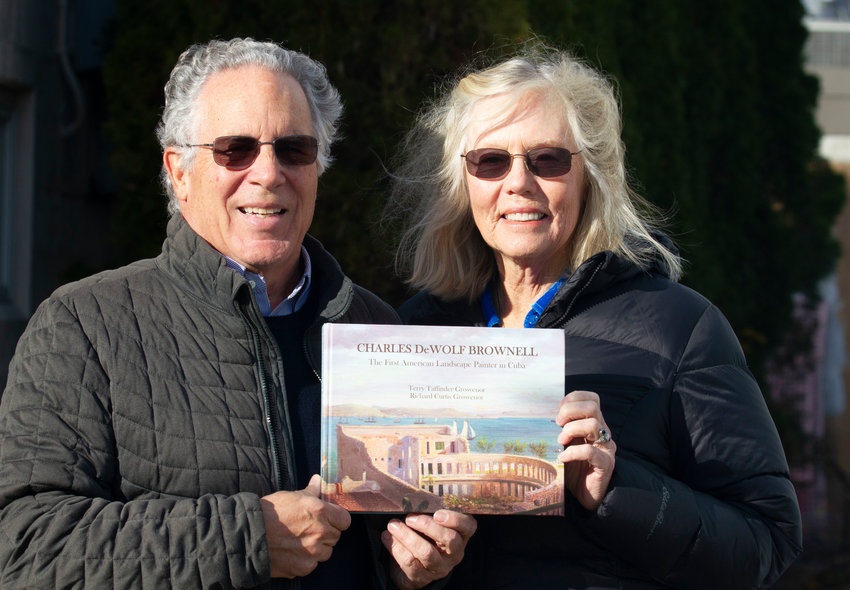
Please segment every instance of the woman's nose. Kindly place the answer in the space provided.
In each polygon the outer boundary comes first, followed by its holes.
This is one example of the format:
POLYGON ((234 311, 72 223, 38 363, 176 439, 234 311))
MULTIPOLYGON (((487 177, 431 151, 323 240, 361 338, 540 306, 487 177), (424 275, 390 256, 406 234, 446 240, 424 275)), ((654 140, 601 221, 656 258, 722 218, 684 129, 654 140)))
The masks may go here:
POLYGON ((506 188, 512 192, 527 192, 536 182, 534 175, 528 168, 527 163, 527 158, 525 154, 511 154, 511 165, 506 176, 505 181, 506 188))

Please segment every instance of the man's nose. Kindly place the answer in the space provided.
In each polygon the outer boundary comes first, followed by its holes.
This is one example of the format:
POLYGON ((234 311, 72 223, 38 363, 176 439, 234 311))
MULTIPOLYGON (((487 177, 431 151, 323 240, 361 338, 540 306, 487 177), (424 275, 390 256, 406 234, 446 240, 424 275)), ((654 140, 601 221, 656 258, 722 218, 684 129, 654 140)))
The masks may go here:
POLYGON ((278 159, 275 152, 272 142, 260 142, 258 147, 259 153, 250 168, 252 174, 260 178, 269 179, 275 179, 284 177, 284 167, 278 159))

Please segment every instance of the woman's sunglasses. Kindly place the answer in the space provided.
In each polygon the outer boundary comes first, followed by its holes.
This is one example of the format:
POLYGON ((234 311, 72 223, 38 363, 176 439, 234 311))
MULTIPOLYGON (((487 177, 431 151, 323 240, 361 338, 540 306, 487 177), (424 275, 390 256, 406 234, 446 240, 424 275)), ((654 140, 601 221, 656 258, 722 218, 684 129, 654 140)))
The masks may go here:
POLYGON ((530 150, 524 154, 512 154, 505 150, 492 148, 473 149, 460 157, 465 158, 467 171, 472 175, 478 178, 488 180, 498 179, 507 174, 511 167, 514 158, 520 157, 524 159, 526 167, 535 175, 542 178, 552 178, 563 175, 571 170, 572 156, 580 152, 571 152, 567 149, 558 147, 542 147, 530 150))
POLYGON ((272 145, 277 159, 282 165, 297 166, 304 166, 312 164, 316 161, 318 150, 318 143, 316 138, 306 135, 292 135, 277 138, 270 142, 262 142, 255 138, 248 136, 224 136, 215 138, 213 143, 203 144, 190 144, 185 147, 203 147, 212 149, 214 162, 218 165, 232 169, 243 169, 252 165, 259 154, 261 145, 272 145))

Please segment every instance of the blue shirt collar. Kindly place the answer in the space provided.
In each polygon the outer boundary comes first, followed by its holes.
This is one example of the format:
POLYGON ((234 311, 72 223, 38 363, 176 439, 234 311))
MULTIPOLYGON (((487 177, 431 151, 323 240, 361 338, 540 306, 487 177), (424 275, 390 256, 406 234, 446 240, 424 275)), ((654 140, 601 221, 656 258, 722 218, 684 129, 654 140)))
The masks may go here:
POLYGON ((265 317, 282 316, 291 314, 301 309, 307 300, 311 284, 312 269, 311 260, 305 247, 301 245, 301 258, 304 264, 304 272, 299 282, 290 294, 279 304, 275 308, 271 309, 265 280, 262 275, 249 271, 243 265, 224 255, 227 266, 239 272, 250 284, 261 313, 265 317))
MULTIPOLYGON (((525 318, 523 327, 528 328, 534 327, 543 311, 555 295, 560 289, 566 281, 569 276, 569 270, 549 288, 532 306, 525 318)), ((492 290, 493 284, 492 281, 482 295, 481 303, 482 311, 487 322, 487 327, 502 327, 502 321, 494 305, 492 290)))

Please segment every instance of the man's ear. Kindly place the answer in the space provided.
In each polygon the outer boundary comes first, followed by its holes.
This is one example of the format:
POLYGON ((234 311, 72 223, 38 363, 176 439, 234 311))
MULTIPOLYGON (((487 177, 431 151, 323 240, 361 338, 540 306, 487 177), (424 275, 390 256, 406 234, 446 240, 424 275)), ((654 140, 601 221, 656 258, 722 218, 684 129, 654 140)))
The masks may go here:
POLYGON ((184 203, 188 195, 187 185, 188 183, 188 176, 187 171, 181 166, 184 155, 173 147, 167 147, 163 154, 163 164, 170 178, 176 196, 179 202, 184 203))

